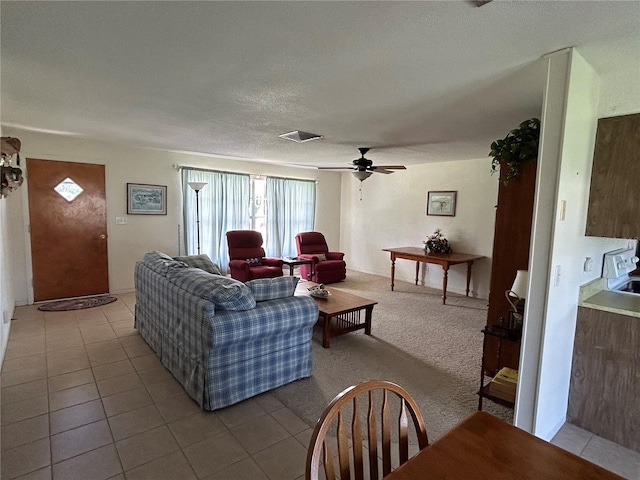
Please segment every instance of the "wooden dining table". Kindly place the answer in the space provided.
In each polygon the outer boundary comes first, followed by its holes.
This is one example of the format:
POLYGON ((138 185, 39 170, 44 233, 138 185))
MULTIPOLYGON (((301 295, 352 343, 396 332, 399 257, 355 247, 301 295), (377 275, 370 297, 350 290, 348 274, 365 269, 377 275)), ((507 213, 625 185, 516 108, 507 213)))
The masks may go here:
POLYGON ((463 479, 484 480, 565 480, 569 479, 584 480, 623 480, 620 476, 509 424, 485 412, 475 412, 433 443, 419 452, 385 478, 385 480, 459 480, 463 479))
POLYGON ((472 266, 475 261, 486 257, 481 255, 465 253, 433 253, 425 252, 424 248, 412 247, 400 247, 396 248, 386 248, 381 250, 390 252, 391 268, 391 290, 394 291, 395 267, 396 259, 404 259, 416 261, 415 272, 415 284, 418 284, 419 267, 421 263, 429 263, 441 265, 443 270, 442 289, 442 304, 446 303, 448 276, 450 266, 461 264, 467 264, 466 289, 466 296, 470 295, 469 294, 472 266))

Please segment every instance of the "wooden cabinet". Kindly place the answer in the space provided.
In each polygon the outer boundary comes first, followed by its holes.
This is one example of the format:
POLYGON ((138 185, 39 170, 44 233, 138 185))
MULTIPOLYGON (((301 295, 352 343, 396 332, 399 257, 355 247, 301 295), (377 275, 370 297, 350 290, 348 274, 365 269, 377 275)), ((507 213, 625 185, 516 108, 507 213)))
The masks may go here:
POLYGON ((567 421, 618 444, 634 450, 640 451, 640 351, 638 347, 640 336, 640 318, 583 307, 578 307, 567 416, 567 421))
MULTIPOLYGON (((528 265, 537 162, 533 160, 523 164, 519 176, 505 185, 500 181, 496 215, 487 323, 488 326, 502 323, 507 321, 511 307, 505 297, 505 292, 511 288, 516 275, 517 270, 528 270, 528 265)), ((520 344, 514 341, 502 346, 498 338, 487 337, 483 353, 486 359, 484 366, 486 372, 490 375, 501 367, 518 368, 520 352, 520 344)))
POLYGON ((640 182, 640 113, 622 116, 605 118, 598 120, 591 181, 586 230, 586 235, 591 236, 611 238, 640 238, 640 216, 638 210, 640 203, 640 190, 637 186, 640 182))

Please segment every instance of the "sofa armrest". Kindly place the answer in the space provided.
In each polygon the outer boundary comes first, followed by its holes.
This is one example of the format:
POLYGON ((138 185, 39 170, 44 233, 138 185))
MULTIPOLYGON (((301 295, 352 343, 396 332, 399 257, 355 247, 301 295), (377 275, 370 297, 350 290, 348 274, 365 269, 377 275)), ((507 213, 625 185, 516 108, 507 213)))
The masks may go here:
POLYGON ((327 252, 326 254, 326 258, 329 260, 343 260, 344 254, 343 252, 327 252))
POLYGON ((234 259, 236 260, 230 260, 229 265, 230 270, 231 268, 240 270, 244 270, 248 272, 250 267, 249 263, 244 260, 234 259))
POLYGON ((259 302, 254 309, 243 311, 218 311, 211 321, 211 334, 209 338, 210 346, 219 347, 232 344, 254 340, 259 340, 288 331, 299 329, 310 328, 317 322, 319 310, 316 302, 310 296, 293 296, 274 300, 259 302))
POLYGON ((236 259, 229 261, 229 270, 233 278, 242 282, 245 282, 249 280, 250 276, 249 274, 250 264, 244 260, 236 259))
POLYGON ((284 263, 280 258, 263 257, 262 260, 262 264, 267 266, 282 267, 284 263))

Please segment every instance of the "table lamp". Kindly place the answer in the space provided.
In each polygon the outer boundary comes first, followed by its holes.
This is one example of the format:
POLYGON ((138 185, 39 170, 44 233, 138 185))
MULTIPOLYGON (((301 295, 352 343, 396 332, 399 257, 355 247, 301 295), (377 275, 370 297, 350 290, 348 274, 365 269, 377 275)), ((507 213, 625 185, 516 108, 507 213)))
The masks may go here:
POLYGON ((510 312, 510 328, 522 329, 524 306, 528 285, 528 270, 517 270, 515 279, 510 289, 505 292, 505 296, 512 308, 512 312, 510 312))

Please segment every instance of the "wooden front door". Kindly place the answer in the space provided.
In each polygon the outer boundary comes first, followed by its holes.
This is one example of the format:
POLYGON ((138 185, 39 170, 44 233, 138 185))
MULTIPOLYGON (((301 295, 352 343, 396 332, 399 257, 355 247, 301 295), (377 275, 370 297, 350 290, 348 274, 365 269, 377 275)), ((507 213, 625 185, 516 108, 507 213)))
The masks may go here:
POLYGON ((33 277, 34 301, 40 301, 109 293, 107 245, 105 178, 104 165, 32 159, 27 159, 27 173, 33 277))

